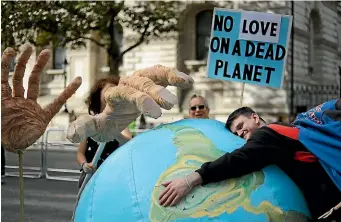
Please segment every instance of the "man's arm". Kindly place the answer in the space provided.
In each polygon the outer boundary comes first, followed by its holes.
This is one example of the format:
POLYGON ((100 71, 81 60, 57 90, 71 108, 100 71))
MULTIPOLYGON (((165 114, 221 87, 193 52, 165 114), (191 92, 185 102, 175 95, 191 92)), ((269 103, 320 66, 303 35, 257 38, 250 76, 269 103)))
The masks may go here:
POLYGON ((189 193, 192 188, 200 184, 204 184, 221 181, 230 178, 239 177, 252 172, 260 170, 266 166, 284 161, 293 158, 295 152, 294 147, 289 147, 285 137, 266 127, 257 130, 257 131, 247 143, 241 148, 225 155, 214 161, 203 164, 201 168, 183 178, 177 178, 171 181, 167 181, 162 184, 165 188, 160 194, 159 199, 159 203, 164 206, 172 205, 173 206, 177 204, 181 199, 189 193))
MULTIPOLYGON (((247 143, 241 148, 236 150, 231 153, 227 153, 218 159, 212 162, 208 162, 202 165, 202 167, 196 171, 200 175, 202 184, 221 181, 226 179, 238 177, 245 175, 252 172, 260 170, 269 165, 275 164, 293 157, 294 153, 294 149, 286 146, 284 137, 265 127, 263 127, 257 131, 247 143)), ((194 183, 198 180, 196 177, 194 183)))

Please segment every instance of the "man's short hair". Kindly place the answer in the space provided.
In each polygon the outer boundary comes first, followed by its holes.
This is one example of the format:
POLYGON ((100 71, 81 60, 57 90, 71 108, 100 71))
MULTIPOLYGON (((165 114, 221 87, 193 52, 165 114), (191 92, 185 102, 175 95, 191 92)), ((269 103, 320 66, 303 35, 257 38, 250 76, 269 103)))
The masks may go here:
POLYGON ((196 98, 200 98, 204 103, 205 107, 209 108, 207 100, 202 96, 195 94, 193 94, 190 99, 189 102, 189 107, 191 102, 192 100, 192 99, 196 98))
MULTIPOLYGON (((255 111, 248 107, 241 107, 232 112, 229 116, 226 122, 225 127, 227 129, 230 131, 231 131, 230 128, 232 124, 233 121, 237 118, 242 115, 244 116, 251 117, 252 114, 256 113, 255 111)), ((265 122, 260 116, 259 117, 261 121, 265 122)))

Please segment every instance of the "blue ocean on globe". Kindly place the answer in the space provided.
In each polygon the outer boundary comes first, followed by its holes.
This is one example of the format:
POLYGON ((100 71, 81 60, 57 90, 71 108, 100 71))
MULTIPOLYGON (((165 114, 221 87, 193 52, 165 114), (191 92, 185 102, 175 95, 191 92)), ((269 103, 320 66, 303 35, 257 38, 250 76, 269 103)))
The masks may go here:
POLYGON ((307 221, 310 216, 305 200, 301 192, 291 179, 276 166, 269 166, 260 171, 249 174, 241 177, 196 187, 175 207, 163 207, 158 204, 158 197, 164 188, 161 183, 190 173, 199 168, 203 163, 217 159, 225 153, 230 152, 241 147, 246 141, 225 130, 223 123, 215 120, 201 119, 187 119, 159 126, 137 136, 110 155, 93 176, 86 186, 80 198, 75 214, 75 222, 111 222, 115 221, 124 222, 149 221, 153 222, 164 221, 190 222, 194 221, 207 222, 229 221, 233 222, 298 221, 307 221))

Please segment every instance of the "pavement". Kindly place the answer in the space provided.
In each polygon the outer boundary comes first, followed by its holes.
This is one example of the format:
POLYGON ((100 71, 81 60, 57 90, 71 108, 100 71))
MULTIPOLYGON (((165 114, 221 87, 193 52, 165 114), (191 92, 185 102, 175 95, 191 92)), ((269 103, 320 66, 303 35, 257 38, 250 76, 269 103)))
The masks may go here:
MULTIPOLYGON (((25 210, 25 222, 70 222, 78 190, 76 182, 53 180, 42 178, 24 178, 25 210)), ((12 168, 18 165, 18 155, 12 153, 6 152, 6 166, 11 167, 6 169, 6 173, 5 184, 1 184, 1 222, 20 222, 19 184, 18 176, 12 176, 18 174, 18 168, 12 168)), ((49 175, 58 178, 71 178, 77 181, 79 174, 79 167, 76 161, 76 148, 70 148, 68 149, 55 147, 48 147, 46 160, 48 169, 62 169, 73 170, 78 173, 62 172, 48 172, 49 175)), ((41 164, 41 153, 39 149, 30 149, 25 151, 23 156, 24 176, 38 175, 41 164), (38 170, 27 169, 27 167, 37 167, 38 170)))
MULTIPOLYGON (((70 222, 71 220, 74 205, 78 190, 76 182, 72 182, 49 180, 45 178, 39 179, 24 178, 24 222, 70 222)), ((1 222, 16 222, 20 221, 19 183, 18 177, 5 177, 5 184, 1 184, 1 222)))

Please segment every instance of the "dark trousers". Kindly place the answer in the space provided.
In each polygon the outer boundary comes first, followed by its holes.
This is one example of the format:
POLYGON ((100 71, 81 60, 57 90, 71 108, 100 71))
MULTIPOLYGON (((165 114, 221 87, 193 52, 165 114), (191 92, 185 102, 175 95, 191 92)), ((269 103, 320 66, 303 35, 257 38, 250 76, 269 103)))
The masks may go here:
POLYGON ((6 162, 5 157, 5 148, 4 150, 3 146, 1 146, 1 175, 5 175, 5 160, 6 162))

